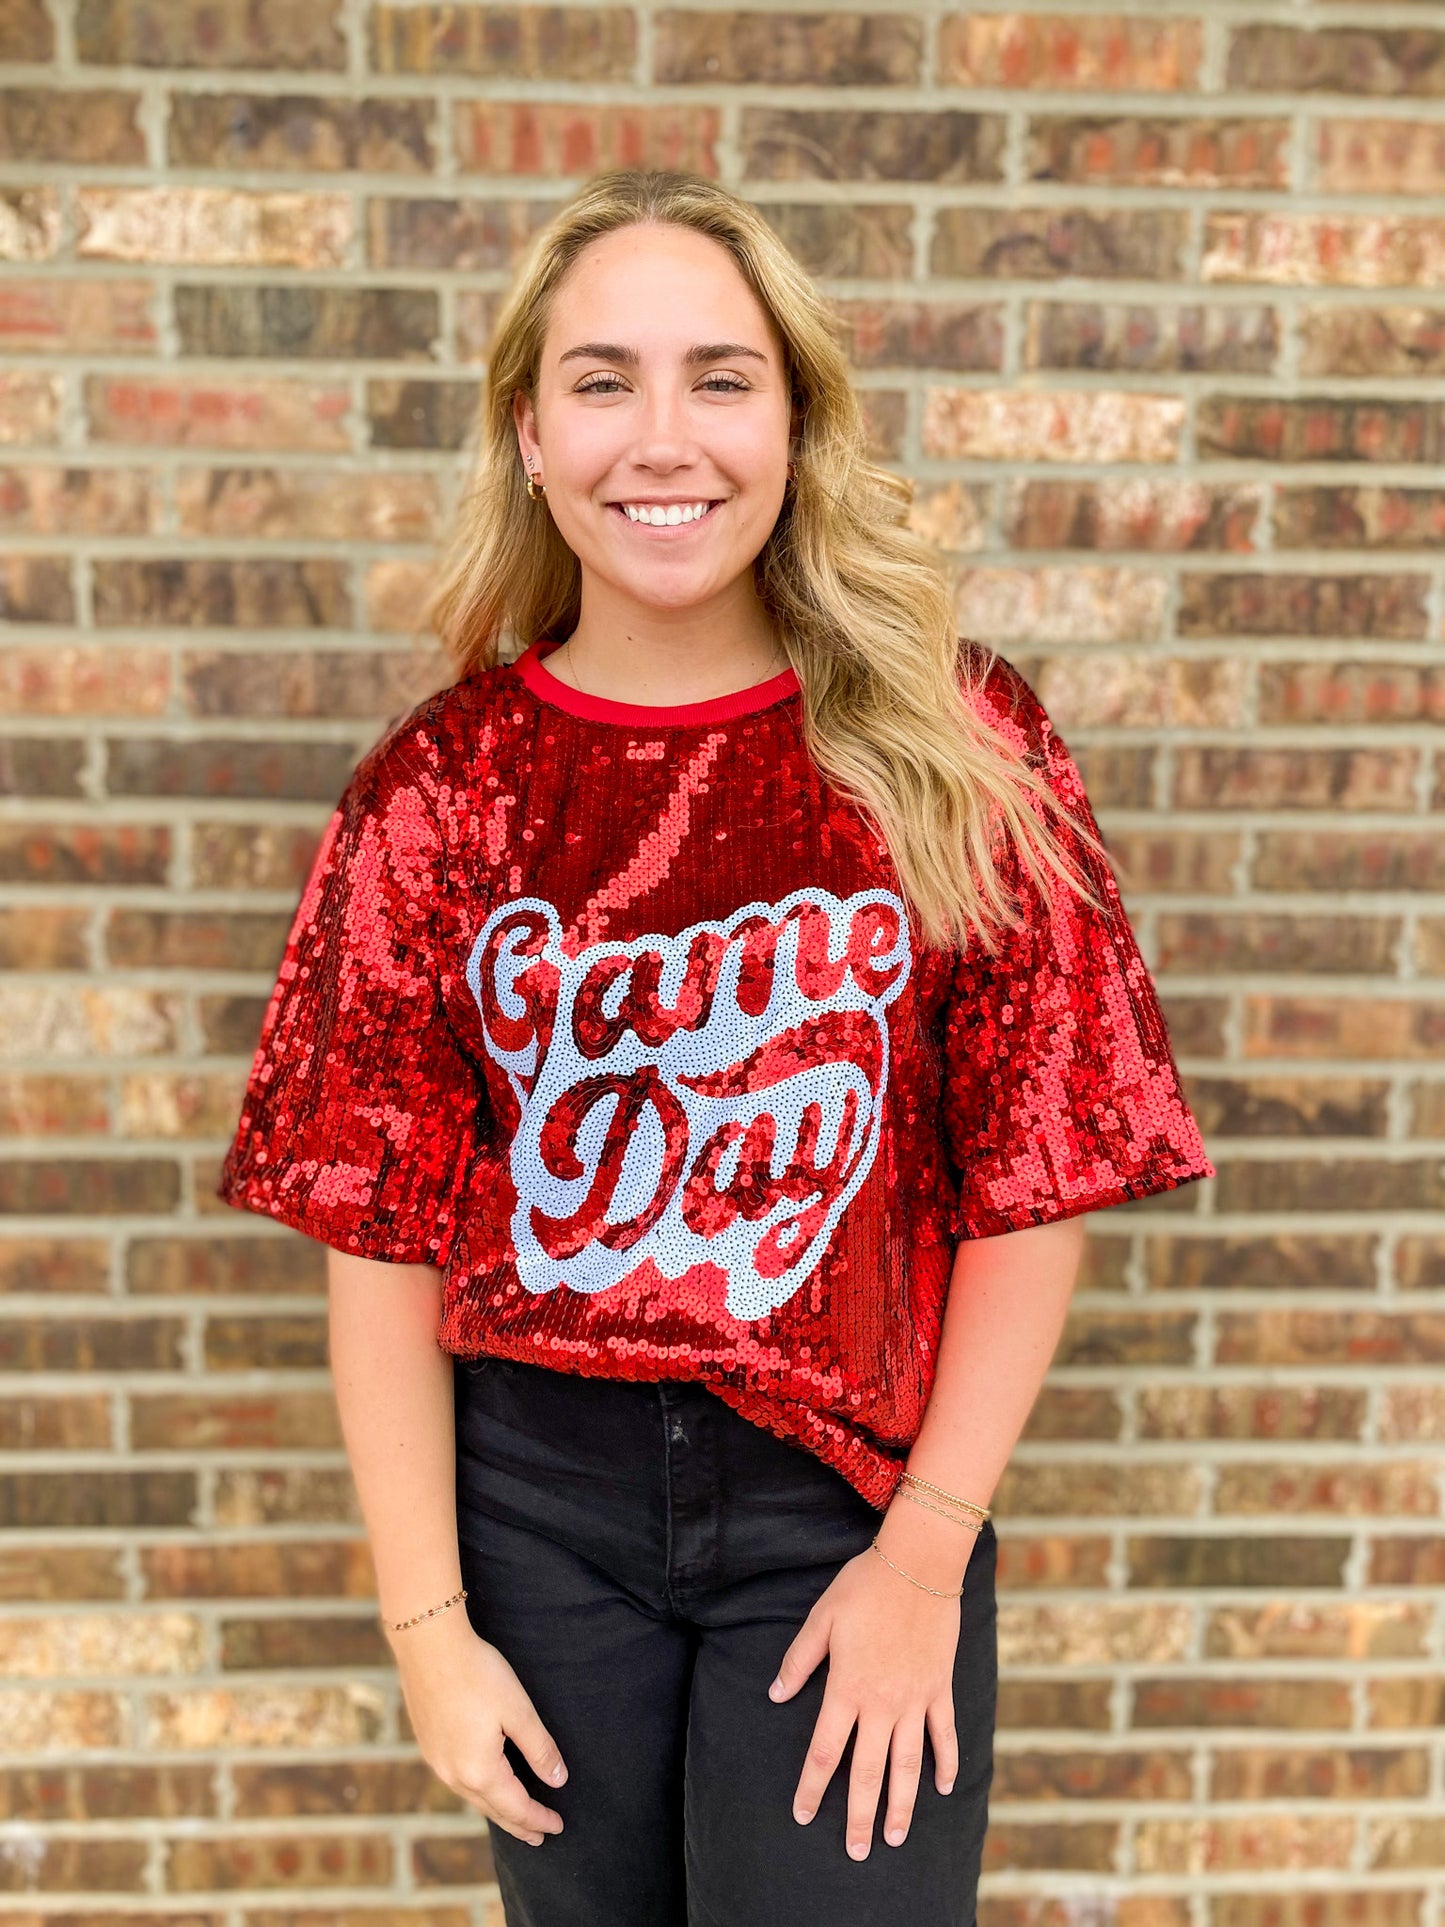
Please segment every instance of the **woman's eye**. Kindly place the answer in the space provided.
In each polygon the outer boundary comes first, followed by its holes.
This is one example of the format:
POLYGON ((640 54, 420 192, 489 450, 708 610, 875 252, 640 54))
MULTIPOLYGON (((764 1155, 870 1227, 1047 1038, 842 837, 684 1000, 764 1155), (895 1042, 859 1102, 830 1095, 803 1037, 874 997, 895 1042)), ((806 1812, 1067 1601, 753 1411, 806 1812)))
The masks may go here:
MULTIPOLYGON (((620 379, 614 375, 604 374, 593 377, 578 385, 575 391, 579 393, 598 392, 615 392, 620 379)), ((741 380, 723 375, 714 375, 706 378, 702 386, 716 392, 746 392, 748 384, 741 380)))

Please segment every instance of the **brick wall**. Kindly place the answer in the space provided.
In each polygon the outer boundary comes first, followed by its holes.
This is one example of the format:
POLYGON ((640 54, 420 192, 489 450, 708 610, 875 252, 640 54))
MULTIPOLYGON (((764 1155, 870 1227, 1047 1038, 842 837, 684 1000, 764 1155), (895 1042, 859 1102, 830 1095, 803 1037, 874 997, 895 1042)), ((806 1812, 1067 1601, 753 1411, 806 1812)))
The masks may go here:
POLYGON ((391 1927, 500 1926, 483 1827, 418 1762, 383 1641, 326 1371, 322 1250, 220 1207, 211 1193, 282 942, 320 828, 359 753, 447 672, 407 640, 432 545, 459 482, 493 300, 525 238, 591 170, 619 162, 688 166, 743 186, 847 313, 878 451, 920 481, 916 517, 957 565, 959 628, 994 640, 1032 676, 1085 766, 1220 1174, 1214 1183, 1102 1215, 1059 1358, 1001 1492, 1004 1677, 985 1927, 1439 1927, 1445 1886, 1442 1438, 1445 1434, 1445 882, 1440 452, 1445 439, 1445 8, 1412 0, 1172 0, 1151 10, 753 12, 638 7, 369 6, 362 0, 0 0, 0 340, 0 690, 0 1037, 3 1530, 0 1534, 0 1880, 16 1921, 181 1918, 200 1927, 374 1919, 391 1927))

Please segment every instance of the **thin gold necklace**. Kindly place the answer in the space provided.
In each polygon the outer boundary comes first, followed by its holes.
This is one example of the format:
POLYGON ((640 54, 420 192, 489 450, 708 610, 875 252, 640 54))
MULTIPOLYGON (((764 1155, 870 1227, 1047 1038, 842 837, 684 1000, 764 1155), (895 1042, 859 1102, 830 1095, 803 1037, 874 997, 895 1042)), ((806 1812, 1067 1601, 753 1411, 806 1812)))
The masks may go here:
MULTIPOLYGON (((567 673, 574 686, 578 689, 579 693, 588 694, 583 688, 576 674, 575 667, 570 658, 567 664, 567 673)), ((779 648, 775 639, 773 647, 773 653, 769 660, 767 667, 771 667, 773 662, 780 662, 786 667, 786 660, 779 648)), ((760 676, 757 681, 764 680, 760 676)))

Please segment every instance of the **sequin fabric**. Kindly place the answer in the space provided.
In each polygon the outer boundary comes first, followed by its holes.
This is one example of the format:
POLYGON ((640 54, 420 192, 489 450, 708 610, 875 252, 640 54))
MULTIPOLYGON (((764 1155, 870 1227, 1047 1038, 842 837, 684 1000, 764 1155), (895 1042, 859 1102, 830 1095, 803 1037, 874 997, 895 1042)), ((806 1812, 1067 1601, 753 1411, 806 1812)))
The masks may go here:
MULTIPOLYGON (((661 712, 583 696, 546 669, 544 640, 515 663, 473 673, 400 718, 358 765, 326 829, 288 938, 217 1195, 349 1253, 443 1269, 440 1345, 458 1355, 496 1354, 584 1375, 702 1381, 749 1420, 817 1454, 881 1509, 891 1498, 929 1394, 956 1244, 1095 1210, 1213 1174, 1180 1084, 1157 998, 1107 868, 1078 857, 1106 902, 1102 915, 1065 888, 992 958, 925 946, 884 846, 807 756, 793 671, 732 696, 661 712)), ((1027 683, 996 657, 977 700, 1088 825, 1093 821, 1076 766, 1027 683)))

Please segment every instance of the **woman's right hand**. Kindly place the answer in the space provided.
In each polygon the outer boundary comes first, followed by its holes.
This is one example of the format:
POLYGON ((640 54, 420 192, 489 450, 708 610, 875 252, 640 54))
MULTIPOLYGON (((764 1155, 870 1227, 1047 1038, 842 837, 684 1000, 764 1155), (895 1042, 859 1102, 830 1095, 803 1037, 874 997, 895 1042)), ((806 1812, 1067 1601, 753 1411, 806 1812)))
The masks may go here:
POLYGON ((531 1797, 504 1755, 504 1739, 511 1739, 538 1777, 560 1786, 568 1777, 560 1752, 509 1662, 495 1646, 477 1636, 464 1616, 447 1614, 434 1621, 396 1633, 391 1638, 408 1713, 422 1756, 444 1784, 481 1812, 488 1822, 533 1845, 540 1845, 545 1834, 562 1831, 562 1816, 531 1797))

